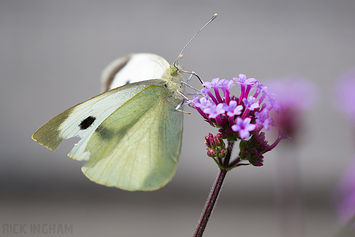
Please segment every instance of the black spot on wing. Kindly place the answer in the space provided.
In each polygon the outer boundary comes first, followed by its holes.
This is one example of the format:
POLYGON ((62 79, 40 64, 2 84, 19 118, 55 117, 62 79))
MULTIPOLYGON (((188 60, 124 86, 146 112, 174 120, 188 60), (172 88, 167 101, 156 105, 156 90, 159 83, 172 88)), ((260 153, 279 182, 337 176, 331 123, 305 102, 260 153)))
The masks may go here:
POLYGON ((79 126, 81 130, 85 130, 86 129, 92 125, 96 118, 92 116, 90 116, 88 117, 81 122, 79 126))

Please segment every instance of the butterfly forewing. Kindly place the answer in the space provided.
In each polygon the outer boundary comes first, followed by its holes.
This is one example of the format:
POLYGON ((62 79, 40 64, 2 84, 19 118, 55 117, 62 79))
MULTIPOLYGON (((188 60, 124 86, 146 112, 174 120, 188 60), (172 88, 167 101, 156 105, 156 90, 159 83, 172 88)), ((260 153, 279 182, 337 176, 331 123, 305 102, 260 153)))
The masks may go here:
MULTIPOLYGON (((74 137, 78 137, 82 138, 69 154, 72 157, 78 159, 88 159, 87 155, 83 153, 83 150, 86 146, 87 141, 90 136, 105 119, 119 107, 138 93, 149 86, 149 81, 145 81, 147 82, 131 84, 118 88, 109 91, 92 98, 65 111, 55 117, 36 131, 32 137, 34 140, 52 150, 55 150, 60 143, 65 139, 68 139, 74 137), (95 118, 91 125, 84 129, 81 125, 89 117, 95 118)), ((156 84, 155 80, 151 80, 153 84, 156 84)))

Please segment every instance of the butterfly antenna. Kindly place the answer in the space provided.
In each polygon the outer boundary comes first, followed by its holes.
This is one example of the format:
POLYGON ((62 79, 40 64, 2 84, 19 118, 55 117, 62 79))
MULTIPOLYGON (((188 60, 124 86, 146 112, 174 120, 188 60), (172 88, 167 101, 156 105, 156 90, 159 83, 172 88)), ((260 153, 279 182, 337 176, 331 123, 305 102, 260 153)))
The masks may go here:
POLYGON ((174 60, 174 65, 176 65, 177 61, 181 58, 183 57, 183 53, 184 51, 195 37, 209 24, 217 17, 217 13, 215 13, 211 19, 203 26, 199 29, 196 33, 188 42, 182 49, 179 54, 179 55, 175 61, 174 60))

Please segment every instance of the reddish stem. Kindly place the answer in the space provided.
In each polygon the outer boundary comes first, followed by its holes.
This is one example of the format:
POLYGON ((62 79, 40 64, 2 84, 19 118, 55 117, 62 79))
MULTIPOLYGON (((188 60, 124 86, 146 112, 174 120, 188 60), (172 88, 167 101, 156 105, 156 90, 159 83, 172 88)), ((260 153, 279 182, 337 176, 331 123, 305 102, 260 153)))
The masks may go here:
POLYGON ((228 171, 224 169, 220 169, 220 171, 217 177, 208 199, 204 208, 204 210, 198 225, 194 234, 193 237, 200 237, 202 236, 212 212, 213 209, 215 205, 220 192, 223 184, 223 182, 228 171))

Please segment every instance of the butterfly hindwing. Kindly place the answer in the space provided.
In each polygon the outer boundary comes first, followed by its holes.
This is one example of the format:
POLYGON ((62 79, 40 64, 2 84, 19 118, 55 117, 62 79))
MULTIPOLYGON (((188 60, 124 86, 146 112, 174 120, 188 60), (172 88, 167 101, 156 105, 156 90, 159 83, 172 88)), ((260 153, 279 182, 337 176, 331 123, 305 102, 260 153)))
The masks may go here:
POLYGON ((118 187, 127 190, 154 190, 160 188, 170 181, 174 174, 177 166, 181 148, 182 124, 183 114, 175 110, 175 107, 167 100, 168 90, 163 86, 154 86, 152 85, 135 95, 134 99, 128 101, 109 116, 96 130, 91 136, 87 144, 87 149, 84 151, 90 153, 90 160, 83 166, 82 170, 87 177, 92 180, 101 184, 118 187))

